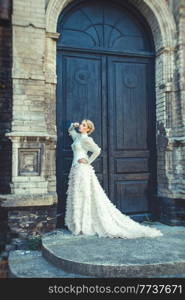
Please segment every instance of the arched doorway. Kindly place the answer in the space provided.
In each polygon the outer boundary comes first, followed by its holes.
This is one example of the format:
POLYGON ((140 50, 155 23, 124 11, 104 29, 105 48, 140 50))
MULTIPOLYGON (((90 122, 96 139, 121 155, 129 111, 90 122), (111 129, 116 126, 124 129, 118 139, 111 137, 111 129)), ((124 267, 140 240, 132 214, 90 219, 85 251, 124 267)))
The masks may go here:
POLYGON ((96 128, 93 137, 102 150, 100 157, 95 161, 94 166, 98 177, 109 198, 122 212, 131 216, 135 219, 141 219, 146 215, 153 214, 152 207, 155 201, 156 188, 155 108, 154 56, 154 47, 151 33, 142 16, 134 8, 117 1, 76 1, 66 7, 59 16, 57 31, 61 33, 57 46, 57 124, 58 132, 57 155, 57 190, 59 202, 58 210, 64 216, 68 175, 72 160, 71 141, 67 131, 70 121, 80 121, 84 118, 90 118, 95 124, 96 128))

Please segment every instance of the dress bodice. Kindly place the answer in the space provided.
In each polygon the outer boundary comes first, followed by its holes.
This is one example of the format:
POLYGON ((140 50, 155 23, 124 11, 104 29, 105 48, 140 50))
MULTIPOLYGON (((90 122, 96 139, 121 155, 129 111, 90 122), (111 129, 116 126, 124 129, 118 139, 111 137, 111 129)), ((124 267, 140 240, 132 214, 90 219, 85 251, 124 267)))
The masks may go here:
POLYGON ((85 158, 88 162, 89 157, 86 150, 82 147, 82 144, 80 140, 80 137, 77 137, 73 143, 72 142, 71 146, 73 153, 73 160, 72 165, 76 164, 78 163, 78 159, 83 158, 85 158))
POLYGON ((82 158, 85 158, 88 162, 90 164, 95 160, 100 153, 101 152, 101 148, 95 143, 93 139, 86 134, 83 134, 77 133, 73 125, 73 123, 72 122, 68 130, 69 134, 72 138, 73 140, 73 144, 72 142, 71 146, 73 153, 73 160, 72 165, 78 164, 78 160, 82 158), (89 158, 88 154, 88 151, 92 152, 92 154, 89 158))

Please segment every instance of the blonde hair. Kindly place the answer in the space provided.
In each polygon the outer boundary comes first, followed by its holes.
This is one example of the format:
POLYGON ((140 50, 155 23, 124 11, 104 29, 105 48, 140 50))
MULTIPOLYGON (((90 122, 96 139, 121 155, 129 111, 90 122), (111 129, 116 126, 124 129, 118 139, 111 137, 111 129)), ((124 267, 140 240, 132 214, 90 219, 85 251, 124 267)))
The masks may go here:
POLYGON ((89 130, 87 133, 89 136, 95 129, 95 127, 93 122, 87 119, 85 119, 81 122, 86 122, 87 126, 89 130))

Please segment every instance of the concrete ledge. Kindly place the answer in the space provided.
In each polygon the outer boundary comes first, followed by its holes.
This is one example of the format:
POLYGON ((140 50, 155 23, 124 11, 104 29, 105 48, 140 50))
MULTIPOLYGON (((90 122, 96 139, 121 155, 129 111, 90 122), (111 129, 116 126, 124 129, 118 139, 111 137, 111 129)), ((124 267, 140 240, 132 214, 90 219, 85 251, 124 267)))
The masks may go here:
MULTIPOLYGON (((42 257, 42 253, 39 251, 30 251, 20 250, 10 251, 8 264, 9 270, 9 278, 98 278, 91 276, 87 276, 79 274, 70 273, 60 269, 52 265, 48 262, 42 257)), ((177 278, 185 278, 185 273, 181 273, 183 274, 177 274, 157 276, 157 277, 161 277, 170 278, 170 277, 177 278)), ((155 277, 156 279, 156 276, 152 276, 155 277)))
POLYGON ((69 273, 59 269, 52 265, 43 258, 41 252, 39 251, 30 251, 20 250, 16 250, 14 251, 10 251, 9 256, 8 267, 9 265, 9 277, 12 278, 79 278, 88 277, 79 274, 75 274, 69 273))
POLYGON ((185 278, 185 255, 184 251, 185 241, 185 227, 169 226, 156 222, 150 226, 156 227, 164 233, 164 237, 152 238, 141 238, 126 240, 117 238, 113 239, 107 238, 99 238, 95 236, 74 236, 67 230, 59 229, 43 235, 43 251, 37 251, 17 250, 9 252, 9 277, 24 278, 99 278, 107 277, 111 278, 116 277, 126 278, 130 277, 151 278, 185 278), (83 274, 78 272, 78 270, 82 270, 83 274), (74 271, 67 271, 66 268, 74 271), (88 274, 84 275, 85 270, 88 274), (45 253, 47 260, 45 259, 45 253))
POLYGON ((185 246, 185 227, 170 231, 170 226, 163 225, 164 230, 160 229, 160 230, 164 231, 164 236, 155 238, 144 238, 130 239, 126 240, 117 238, 113 239, 109 238, 100 238, 96 236, 75 236, 64 231, 57 231, 43 236, 42 243, 42 252, 44 257, 50 262, 59 268, 69 272, 98 277, 155 277, 162 276, 166 274, 171 275, 185 273, 185 254, 184 250, 185 246))
POLYGON ((23 207, 42 206, 50 206, 57 203, 57 196, 56 192, 51 194, 12 194, 0 195, 0 202, 2 207, 11 208, 23 207))
POLYGON ((47 140, 50 140, 57 141, 57 135, 54 135, 48 134, 45 132, 28 132, 24 131, 20 132, 16 131, 11 131, 13 132, 9 132, 5 134, 7 137, 12 138, 16 137, 21 138, 29 138, 31 137, 37 139, 35 140, 39 140, 39 138, 43 138, 47 140))

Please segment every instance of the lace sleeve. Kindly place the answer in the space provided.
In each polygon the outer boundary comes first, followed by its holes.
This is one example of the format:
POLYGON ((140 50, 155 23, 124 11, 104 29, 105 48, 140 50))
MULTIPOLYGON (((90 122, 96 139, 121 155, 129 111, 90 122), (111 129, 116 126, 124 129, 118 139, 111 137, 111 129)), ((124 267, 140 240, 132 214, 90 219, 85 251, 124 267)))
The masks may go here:
POLYGON ((89 137, 83 139, 82 144, 86 151, 88 151, 92 152, 91 156, 89 157, 88 162, 90 164, 99 156, 101 152, 101 148, 94 142, 93 138, 89 137))
POLYGON ((75 123, 71 123, 70 127, 68 128, 68 132, 71 137, 72 137, 73 141, 75 140, 78 135, 78 134, 75 129, 73 124, 75 123))

